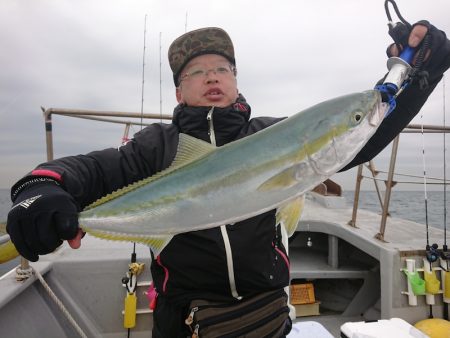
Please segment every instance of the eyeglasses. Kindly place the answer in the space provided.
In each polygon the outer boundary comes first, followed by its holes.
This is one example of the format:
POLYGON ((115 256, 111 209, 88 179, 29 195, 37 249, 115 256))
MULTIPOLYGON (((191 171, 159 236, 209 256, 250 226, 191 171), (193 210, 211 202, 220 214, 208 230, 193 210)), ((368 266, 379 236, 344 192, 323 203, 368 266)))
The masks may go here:
POLYGON ((211 69, 204 69, 199 67, 195 67, 191 68, 188 72, 185 73, 180 76, 180 82, 187 79, 191 78, 192 79, 200 79, 205 77, 208 76, 209 72, 213 72, 214 74, 222 76, 226 76, 231 75, 231 74, 236 75, 236 67, 230 64, 231 65, 223 65, 215 67, 211 69))

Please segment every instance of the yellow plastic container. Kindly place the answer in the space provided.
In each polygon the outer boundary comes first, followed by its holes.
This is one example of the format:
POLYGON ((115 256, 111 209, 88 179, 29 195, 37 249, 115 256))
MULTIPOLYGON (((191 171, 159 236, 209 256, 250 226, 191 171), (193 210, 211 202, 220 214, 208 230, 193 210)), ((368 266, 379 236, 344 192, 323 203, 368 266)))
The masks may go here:
POLYGON ((445 298, 450 298, 450 271, 443 271, 440 273, 445 273, 445 283, 444 294, 445 298))
POLYGON ((136 314, 137 302, 137 298, 135 293, 127 293, 127 296, 125 297, 124 308, 124 328, 131 328, 135 327, 136 323, 136 314))
POLYGON ((435 271, 430 272, 424 271, 425 289, 427 294, 433 294, 433 295, 438 293, 440 288, 440 281, 437 279, 435 271))
POLYGON ((421 331, 431 338, 450 338, 450 322, 446 320, 434 318, 435 319, 427 319, 417 322, 414 326, 421 331))

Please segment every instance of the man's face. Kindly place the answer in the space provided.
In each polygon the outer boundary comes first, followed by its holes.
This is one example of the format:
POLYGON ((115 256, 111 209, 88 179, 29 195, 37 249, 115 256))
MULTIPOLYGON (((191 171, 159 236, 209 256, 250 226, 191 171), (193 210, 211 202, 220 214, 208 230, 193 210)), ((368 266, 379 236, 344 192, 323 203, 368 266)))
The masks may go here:
POLYGON ((189 106, 206 106, 225 107, 235 102, 238 96, 237 82, 234 70, 230 63, 225 57, 214 54, 206 54, 194 58, 185 66, 180 75, 180 84, 176 91, 176 95, 178 103, 183 103, 189 106))

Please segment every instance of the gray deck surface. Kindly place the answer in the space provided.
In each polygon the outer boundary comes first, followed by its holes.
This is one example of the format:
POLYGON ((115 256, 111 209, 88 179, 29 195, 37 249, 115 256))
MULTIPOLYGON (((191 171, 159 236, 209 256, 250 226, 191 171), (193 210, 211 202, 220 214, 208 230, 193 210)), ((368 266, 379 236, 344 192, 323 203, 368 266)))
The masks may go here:
MULTIPOLYGON (((120 281, 125 274, 133 247, 132 243, 126 243, 102 240, 87 236, 83 240, 81 249, 73 250, 65 244, 55 253, 42 257, 38 263, 32 263, 33 267, 38 270, 50 280, 50 284, 63 294, 70 310, 78 320, 88 319, 87 331, 91 333, 100 332, 102 337, 122 337, 124 333, 120 323, 122 316, 120 312, 123 303, 124 291, 120 281), (105 287, 104 294, 98 295, 95 290, 102 282, 105 287), (102 327, 117 328, 116 332, 104 332, 102 327), (109 302, 115 305, 106 309, 100 310, 109 302)), ((351 208, 326 208, 308 198, 298 230, 302 231, 301 236, 308 231, 334 235, 354 245, 379 260, 382 252, 390 252, 395 255, 399 251, 412 251, 423 250, 425 245, 425 226, 414 222, 392 218, 388 218, 385 237, 386 243, 373 238, 379 231, 381 216, 364 210, 358 210, 357 229, 348 225, 352 212, 351 208)), ((364 278, 368 272, 354 264, 346 266, 344 261, 338 268, 334 269, 327 264, 327 255, 318 251, 310 251, 306 248, 292 247, 290 253, 292 273, 291 278, 331 278, 364 278)), ((45 295, 39 287, 27 290, 35 280, 34 277, 23 283, 16 283, 11 273, 0 279, 0 311, 5 305, 12 309, 8 303, 15 297, 29 293, 45 295)), ((339 327, 347 321, 360 321, 360 317, 345 317, 337 315, 322 315, 324 316, 299 318, 298 321, 311 320, 321 322, 334 336, 339 337, 339 327)), ((146 272, 139 280, 150 281, 149 267, 150 257, 148 248, 143 245, 136 245, 138 261, 147 263, 146 272)), ((147 336, 152 315, 138 315, 138 322, 145 322, 137 328, 132 336, 139 337, 147 336)), ((443 230, 430 228, 430 242, 442 243, 443 230)), ((145 300, 138 307, 146 307, 145 300)), ((52 301, 47 301, 50 310, 52 301)), ((23 311, 19 306, 18 310, 23 311)))
MULTIPOLYGON (((387 218, 386 229, 383 242, 374 237, 380 231, 381 215, 376 213, 364 210, 358 210, 356 221, 356 228, 349 225, 348 224, 352 217, 352 206, 348 204, 348 208, 325 209, 316 202, 307 199, 298 230, 305 231, 309 230, 327 233, 333 233, 347 237, 359 238, 364 241, 378 247, 388 250, 408 251, 425 250, 426 229, 425 225, 407 220, 390 217, 387 218), (334 229, 330 229, 330 225, 334 225, 334 229)), ((429 232, 430 243, 443 243, 443 230, 430 227, 429 232)))

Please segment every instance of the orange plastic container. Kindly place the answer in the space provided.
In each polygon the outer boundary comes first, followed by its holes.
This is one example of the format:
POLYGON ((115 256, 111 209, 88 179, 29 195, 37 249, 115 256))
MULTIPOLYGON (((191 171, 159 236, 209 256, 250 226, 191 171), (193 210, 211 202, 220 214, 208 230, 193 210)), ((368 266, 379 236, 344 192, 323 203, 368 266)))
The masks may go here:
POLYGON ((291 304, 295 305, 304 304, 310 304, 315 303, 314 287, 312 283, 303 283, 301 284, 294 284, 290 286, 291 296, 291 304))

